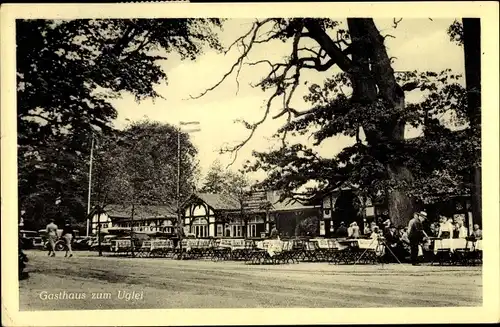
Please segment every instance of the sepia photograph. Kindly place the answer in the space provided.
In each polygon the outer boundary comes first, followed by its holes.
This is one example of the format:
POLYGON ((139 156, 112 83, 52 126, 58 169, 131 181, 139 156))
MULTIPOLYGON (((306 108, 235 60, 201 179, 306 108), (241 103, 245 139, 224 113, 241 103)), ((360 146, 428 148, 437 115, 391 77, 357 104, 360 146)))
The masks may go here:
MULTIPOLYGON (((278 15, 274 12, 232 17, 206 12, 212 16, 187 15, 122 17, 54 15, 42 18, 32 14, 12 19, 10 46, 15 77, 2 68, 2 84, 9 79, 12 103, 2 108, 2 121, 15 119, 8 133, 2 124, 2 216, 11 222, 9 252, 18 249, 17 273, 10 267, 19 313, 93 310, 184 309, 272 309, 481 308, 485 302, 487 256, 483 261, 483 244, 498 244, 498 208, 487 212, 484 187, 499 173, 483 175, 485 147, 484 67, 486 22, 479 15, 435 16, 435 9, 419 17, 387 13, 383 16, 325 11, 321 14, 278 15), (6 173, 6 142, 12 142, 14 168, 6 173), (3 184, 10 182, 11 195, 6 199, 3 184), (8 217, 4 213, 6 200, 10 207, 8 217), (3 114, 11 110, 13 119, 3 114)), ((498 187, 494 187, 488 199, 498 206, 498 187)), ((497 140, 489 139, 488 146, 497 148, 497 140)), ((498 130, 498 120, 488 124, 498 130)))

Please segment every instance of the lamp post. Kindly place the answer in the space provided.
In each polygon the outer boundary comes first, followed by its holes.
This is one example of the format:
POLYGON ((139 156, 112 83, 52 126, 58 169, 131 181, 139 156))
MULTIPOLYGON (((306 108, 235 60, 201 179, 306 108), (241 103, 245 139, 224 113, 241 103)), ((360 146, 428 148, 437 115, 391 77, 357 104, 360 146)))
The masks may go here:
POLYGON ((182 235, 184 226, 182 219, 182 215, 180 205, 181 205, 180 200, 180 194, 181 172, 181 133, 189 133, 196 132, 202 130, 198 127, 200 123, 196 121, 184 122, 181 121, 177 130, 177 200, 176 198, 177 206, 177 216, 178 222, 177 224, 178 228, 179 244, 180 254, 179 258, 182 258, 182 235), (182 126, 195 126, 192 129, 182 130, 182 126))

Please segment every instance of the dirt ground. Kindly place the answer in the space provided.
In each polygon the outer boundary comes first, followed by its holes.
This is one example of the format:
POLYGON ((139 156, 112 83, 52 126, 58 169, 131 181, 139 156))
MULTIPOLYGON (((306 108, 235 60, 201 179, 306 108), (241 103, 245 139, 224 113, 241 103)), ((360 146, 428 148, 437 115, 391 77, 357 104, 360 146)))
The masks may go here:
POLYGON ((30 260, 27 270, 30 277, 20 281, 20 310, 126 309, 187 308, 258 308, 281 307, 332 308, 475 306, 482 305, 482 267, 459 267, 417 266, 393 264, 387 265, 333 265, 325 263, 303 263, 283 265, 263 266, 246 265, 242 262, 180 261, 161 258, 131 258, 99 257, 94 252, 76 252, 73 258, 65 258, 59 252, 57 257, 47 257, 46 252, 26 251, 30 260))

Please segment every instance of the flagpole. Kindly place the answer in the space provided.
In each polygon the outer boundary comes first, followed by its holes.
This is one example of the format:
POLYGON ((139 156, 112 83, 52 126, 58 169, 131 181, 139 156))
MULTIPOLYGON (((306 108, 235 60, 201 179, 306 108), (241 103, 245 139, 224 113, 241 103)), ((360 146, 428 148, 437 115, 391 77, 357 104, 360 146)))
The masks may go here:
MULTIPOLYGON (((180 142, 180 136, 181 130, 180 125, 177 131, 177 200, 178 220, 178 228, 182 228, 181 216, 180 207, 180 170, 181 162, 180 155, 181 151, 180 142)), ((179 235, 182 235, 182 231, 180 229, 179 231, 179 235)))
POLYGON ((92 170, 93 158, 94 138, 94 134, 92 133, 91 147, 89 163, 89 177, 88 190, 87 213, 86 236, 88 237, 89 235, 90 217, 88 217, 90 213, 91 194, 92 178, 92 170))
POLYGON ((181 142, 180 136, 181 132, 188 133, 195 132, 201 130, 196 126, 199 126, 199 121, 194 121, 184 122, 180 121, 177 131, 177 190, 177 201, 178 219, 179 239, 180 257, 182 260, 182 236, 184 225, 182 219, 182 215, 180 205, 181 205, 180 200, 180 193, 181 163, 181 145, 180 140, 181 142), (186 130, 182 131, 182 127, 187 125, 195 125, 195 129, 186 130))

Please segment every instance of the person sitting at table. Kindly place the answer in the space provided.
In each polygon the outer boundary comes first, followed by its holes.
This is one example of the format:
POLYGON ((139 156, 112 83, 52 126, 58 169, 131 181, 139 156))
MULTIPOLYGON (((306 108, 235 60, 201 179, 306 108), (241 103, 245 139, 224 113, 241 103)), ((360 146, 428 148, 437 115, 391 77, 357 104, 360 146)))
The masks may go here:
POLYGON ((394 247, 398 244, 399 240, 399 236, 397 235, 397 231, 395 226, 391 224, 388 231, 384 234, 385 240, 388 246, 389 245, 390 247, 394 247))
POLYGON ((346 226, 345 227, 345 222, 342 221, 336 231, 336 234, 338 238, 345 238, 349 236, 348 234, 348 230, 346 226))
POLYGON ((379 233, 380 231, 378 226, 375 226, 372 231, 371 236, 370 234, 370 238, 375 239, 377 239, 379 235, 379 233))
POLYGON ((451 223, 451 219, 449 220, 444 216, 440 216, 440 222, 439 229, 437 237, 440 238, 447 239, 451 239, 453 234, 453 226, 451 223))
POLYGON ((391 224, 388 231, 384 234, 385 241, 385 245, 391 250, 385 252, 385 261, 388 262, 394 262, 394 256, 395 256, 401 261, 400 257, 402 256, 401 253, 402 255, 400 240, 399 235, 396 228, 393 224, 391 224))
POLYGON ((438 235, 439 231, 439 227, 437 223, 432 223, 430 226, 430 236, 435 237, 438 235))
POLYGON ((382 230, 384 234, 388 232, 390 228, 391 224, 391 220, 389 219, 388 219, 383 222, 383 230, 381 227, 381 232, 382 230))
POLYGON ((400 229, 400 240, 404 242, 409 243, 408 234, 408 227, 405 227, 400 229))
POLYGON ((410 242, 408 236, 408 227, 404 227, 399 229, 399 249, 398 258, 402 261, 406 259, 408 257, 409 259, 410 253, 410 242))
POLYGON ((482 238, 482 230, 481 230, 479 225, 478 224, 474 224, 473 229, 473 231, 471 235, 477 240, 481 240, 482 238))
POLYGON ((365 235, 369 235, 371 232, 370 225, 366 222, 364 223, 364 227, 363 234, 365 235))
POLYGON ((359 238, 359 227, 356 222, 352 222, 350 225, 350 226, 348 229, 348 236, 349 238, 353 238, 355 239, 359 238))

